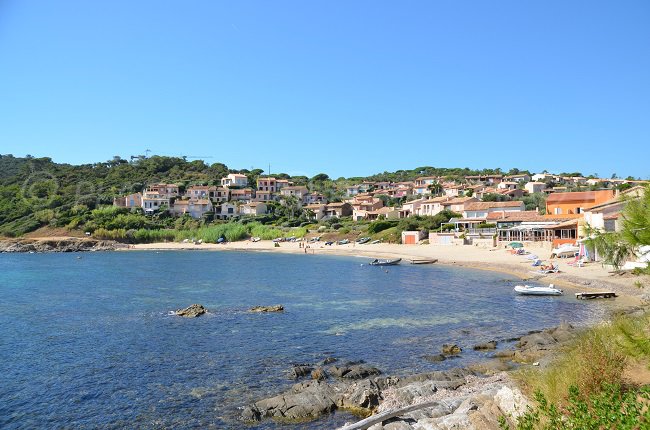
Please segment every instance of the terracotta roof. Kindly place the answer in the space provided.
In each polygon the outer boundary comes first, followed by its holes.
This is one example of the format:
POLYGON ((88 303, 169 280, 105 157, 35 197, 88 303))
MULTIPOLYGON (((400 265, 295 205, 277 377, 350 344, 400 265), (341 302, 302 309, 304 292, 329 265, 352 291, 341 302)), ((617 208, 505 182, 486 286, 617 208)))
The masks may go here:
POLYGON ((569 220, 553 226, 546 227, 546 228, 551 229, 557 229, 569 227, 577 227, 578 221, 578 219, 572 219, 574 220, 569 220))
POLYGON ((554 218, 539 214, 537 211, 521 211, 509 212, 495 211, 497 212, 492 212, 487 215, 487 220, 510 222, 544 222, 563 221, 567 218, 554 218))
POLYGON ((481 210, 505 207, 519 207, 524 206, 524 203, 520 201, 509 201, 505 202, 472 202, 467 204, 464 210, 471 211, 481 210))

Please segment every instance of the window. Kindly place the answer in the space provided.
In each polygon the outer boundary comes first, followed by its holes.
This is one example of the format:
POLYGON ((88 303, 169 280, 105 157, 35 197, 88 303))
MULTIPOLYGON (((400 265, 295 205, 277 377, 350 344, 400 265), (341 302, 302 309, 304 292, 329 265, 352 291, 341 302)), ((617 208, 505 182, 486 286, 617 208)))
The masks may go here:
POLYGON ((558 207, 554 209, 554 214, 559 215, 557 214, 562 214, 562 209, 558 207))

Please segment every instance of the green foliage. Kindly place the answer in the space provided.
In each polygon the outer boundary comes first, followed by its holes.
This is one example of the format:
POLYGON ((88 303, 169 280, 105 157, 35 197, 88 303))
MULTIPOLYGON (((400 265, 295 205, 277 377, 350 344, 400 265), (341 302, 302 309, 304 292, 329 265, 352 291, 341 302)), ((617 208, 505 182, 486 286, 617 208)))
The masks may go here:
POLYGON ((378 220, 380 221, 375 221, 369 224, 367 230, 369 234, 373 234, 378 233, 382 231, 396 226, 397 222, 396 220, 378 220))
POLYGON ((525 206, 525 210, 534 210, 539 209, 541 215, 545 214, 546 206, 546 197, 547 197, 545 193, 534 193, 527 196, 522 197, 520 200, 524 202, 525 206))
MULTIPOLYGON (((548 401, 542 392, 535 392, 536 408, 531 408, 516 420, 516 429, 521 430, 602 429, 632 430, 650 427, 650 386, 638 389, 625 390, 618 384, 603 383, 599 392, 586 396, 575 386, 570 387, 568 397, 568 404, 565 408, 548 401)), ((499 420, 500 427, 505 430, 511 428, 503 416, 499 420)))
POLYGON ((622 213, 623 219, 622 239, 626 242, 635 247, 646 245, 650 245, 650 186, 646 186, 644 194, 640 199, 629 200, 626 205, 622 213))

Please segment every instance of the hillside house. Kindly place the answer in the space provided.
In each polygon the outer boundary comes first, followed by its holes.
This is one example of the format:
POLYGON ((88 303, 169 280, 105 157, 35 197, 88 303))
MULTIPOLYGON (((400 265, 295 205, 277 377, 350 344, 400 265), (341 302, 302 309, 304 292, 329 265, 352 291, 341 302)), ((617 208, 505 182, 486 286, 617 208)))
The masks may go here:
POLYGON ((577 216, 583 213, 585 208, 592 207, 606 202, 610 200, 614 197, 614 190, 601 190, 599 191, 576 192, 554 193, 549 195, 546 201, 546 214, 553 215, 560 215, 577 216))
POLYGON ((248 187, 248 179, 246 175, 242 174, 230 173, 226 177, 221 179, 221 185, 224 187, 248 187))

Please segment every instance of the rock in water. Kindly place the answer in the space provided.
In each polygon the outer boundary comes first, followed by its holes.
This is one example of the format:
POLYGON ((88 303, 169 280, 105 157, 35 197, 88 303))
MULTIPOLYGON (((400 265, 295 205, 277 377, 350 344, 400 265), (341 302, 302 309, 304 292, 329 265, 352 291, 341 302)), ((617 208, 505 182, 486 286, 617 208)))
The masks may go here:
POLYGON ((276 305, 274 306, 257 306, 250 309, 248 310, 251 312, 280 312, 284 311, 284 307, 281 305, 276 305))
POLYGON ((462 350, 458 345, 454 344, 443 344, 442 349, 442 353, 445 354, 450 355, 459 354, 462 350))
POLYGON ((206 313, 207 309, 203 306, 199 304, 193 304, 189 306, 189 307, 175 311, 176 315, 188 318, 192 318, 197 317, 206 313))
POLYGON ((496 349, 497 343, 497 341, 490 341, 488 342, 482 343, 475 345, 473 349, 476 350, 491 350, 496 349))

